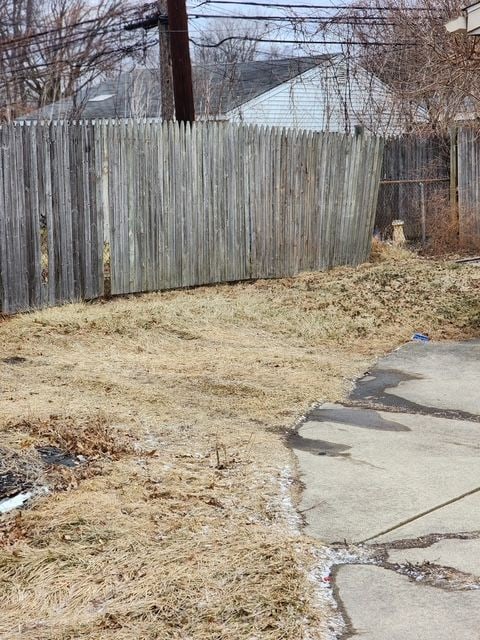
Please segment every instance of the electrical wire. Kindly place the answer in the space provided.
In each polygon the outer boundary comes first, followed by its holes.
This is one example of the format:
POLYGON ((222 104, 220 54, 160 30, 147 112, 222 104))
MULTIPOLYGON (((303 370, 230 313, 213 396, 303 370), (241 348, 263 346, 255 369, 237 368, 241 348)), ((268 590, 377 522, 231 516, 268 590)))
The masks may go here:
MULTIPOLYGON (((27 41, 32 39, 36 39, 54 34, 60 34, 67 30, 73 30, 78 27, 103 22, 109 19, 113 19, 114 15, 110 16, 106 15, 90 19, 55 27, 51 29, 43 30, 45 31, 27 33, 7 40, 0 40, 0 47, 7 46, 21 42, 27 41)), ((121 24, 117 25, 111 24, 110 28, 114 28, 117 26, 123 28, 123 20, 121 24)))
POLYGON ((249 41, 282 44, 320 44, 324 45, 379 46, 388 46, 399 47, 403 46, 414 47, 419 43, 378 41, 364 41, 344 40, 334 41, 326 39, 320 40, 302 40, 278 39, 268 39, 260 37, 248 36, 229 36, 220 40, 216 43, 199 43, 190 38, 190 41, 196 46, 206 48, 216 48, 229 41, 249 41))
MULTIPOLYGON (((75 64, 71 65, 68 60, 55 60, 53 61, 39 62, 32 65, 22 65, 17 68, 13 67, 7 71, 13 76, 9 78, 9 82, 15 82, 21 80, 32 80, 41 76, 47 72, 51 66, 58 70, 58 74, 62 76, 62 70, 58 67, 62 65, 70 67, 75 66, 75 64), (36 72, 43 69, 44 70, 32 77, 32 69, 36 72), (22 75, 27 73, 29 75, 22 75)), ((147 50, 154 46, 158 46, 158 41, 146 42, 141 41, 113 49, 106 49, 92 56, 89 60, 89 66, 96 62, 104 56, 114 56, 118 54, 120 58, 139 50, 147 50)))
MULTIPOLYGON (((225 5, 234 5, 276 8, 299 9, 342 10, 348 9, 353 10, 373 11, 400 12, 406 11, 417 12, 430 12, 435 11, 430 8, 422 7, 391 7, 387 6, 367 7, 360 5, 330 5, 308 4, 296 4, 272 3, 252 1, 220 0, 202 0, 204 1, 195 6, 195 10, 204 5, 216 4, 225 5)), ((439 13, 444 14, 441 10, 438 10, 439 13)))
POLYGON ((188 17, 191 19, 216 19, 241 20, 250 21, 300 23, 321 23, 344 24, 351 24, 355 25, 364 22, 368 24, 387 25, 394 25, 394 22, 387 22, 388 18, 382 18, 374 16, 333 16, 329 17, 325 16, 320 17, 308 16, 263 16, 231 15, 227 16, 212 14, 193 14, 188 17))

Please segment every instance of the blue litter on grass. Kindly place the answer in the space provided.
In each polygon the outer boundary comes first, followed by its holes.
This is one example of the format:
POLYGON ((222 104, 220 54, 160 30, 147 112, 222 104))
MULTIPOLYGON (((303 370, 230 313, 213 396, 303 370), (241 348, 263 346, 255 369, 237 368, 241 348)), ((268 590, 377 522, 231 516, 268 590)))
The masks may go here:
POLYGON ((430 340, 429 336, 425 334, 420 333, 416 333, 412 336, 412 340, 414 341, 423 342, 429 342, 430 340))

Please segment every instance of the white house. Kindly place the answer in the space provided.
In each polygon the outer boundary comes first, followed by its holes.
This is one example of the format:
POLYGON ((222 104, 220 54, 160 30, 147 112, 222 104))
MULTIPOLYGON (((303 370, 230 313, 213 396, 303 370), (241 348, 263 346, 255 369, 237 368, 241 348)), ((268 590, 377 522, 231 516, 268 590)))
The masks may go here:
POLYGON ((465 7, 461 15, 445 24, 447 31, 452 32, 452 33, 461 31, 465 32, 469 35, 476 36, 480 36, 480 0, 465 7))
POLYGON ((229 109, 225 115, 228 120, 253 124, 261 123, 267 125, 339 132, 350 132, 359 126, 378 134, 394 134, 404 132, 411 121, 411 106, 402 104, 391 89, 380 80, 360 67, 337 58, 325 57, 321 64, 317 64, 309 69, 253 97, 242 104, 229 109))
MULTIPOLYGON (((194 70, 197 118, 224 120, 242 123, 342 132, 353 132, 358 125, 371 132, 384 135, 398 134, 408 129, 413 120, 422 118, 418 107, 402 103, 390 87, 361 67, 338 56, 323 55, 319 56, 256 61, 231 65, 197 65, 194 70)), ((26 120, 49 120, 73 117, 90 119, 139 117, 158 118, 160 113, 160 94, 158 70, 136 69, 103 81, 74 97, 48 105, 24 118, 26 120)))

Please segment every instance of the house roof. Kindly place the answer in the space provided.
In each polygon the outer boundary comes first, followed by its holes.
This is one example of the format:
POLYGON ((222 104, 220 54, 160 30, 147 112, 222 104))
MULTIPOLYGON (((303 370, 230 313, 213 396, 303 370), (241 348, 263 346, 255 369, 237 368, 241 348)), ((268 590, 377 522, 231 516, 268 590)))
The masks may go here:
POLYGON ((199 111, 205 112, 205 100, 210 90, 214 111, 218 113, 225 113, 240 106, 266 92, 318 66, 329 63, 332 59, 332 55, 323 55, 314 57, 302 57, 250 62, 233 65, 218 65, 206 67, 196 66, 195 75, 197 79, 197 87, 196 106, 199 111), (210 83, 210 87, 202 91, 202 76, 210 83))
MULTIPOLYGON (((256 61, 226 65, 195 65, 194 70, 196 112, 200 115, 225 113, 317 66, 331 63, 333 58, 330 54, 311 57, 303 57, 256 61)), ((122 72, 115 77, 106 79, 78 93, 75 97, 62 100, 46 106, 22 118, 24 120, 45 120, 78 117, 89 119, 140 117, 160 117, 161 107, 159 73, 157 69, 135 69, 122 72)))

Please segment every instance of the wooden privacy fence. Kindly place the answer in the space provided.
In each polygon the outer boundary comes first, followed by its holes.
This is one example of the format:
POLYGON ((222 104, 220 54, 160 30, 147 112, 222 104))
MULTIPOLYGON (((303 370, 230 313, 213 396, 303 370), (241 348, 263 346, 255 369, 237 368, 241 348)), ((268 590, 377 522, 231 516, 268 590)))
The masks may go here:
POLYGON ((192 126, 144 121, 3 125, 0 130, 0 299, 3 313, 102 296, 107 241, 112 294, 157 290, 262 277, 280 277, 341 264, 358 264, 368 257, 376 206, 382 155, 382 140, 372 137, 241 126, 219 123, 198 123, 192 126))
POLYGON ((457 154, 458 199, 459 232, 461 241, 468 244, 469 239, 480 241, 480 130, 472 128, 463 128, 458 130, 456 142, 457 154))
POLYGON ((28 126, 5 125, 0 128, 0 311, 6 313, 65 302, 71 300, 91 299, 103 295, 103 255, 104 241, 101 168, 96 161, 99 156, 100 139, 93 126, 50 126, 46 125, 28 126))

